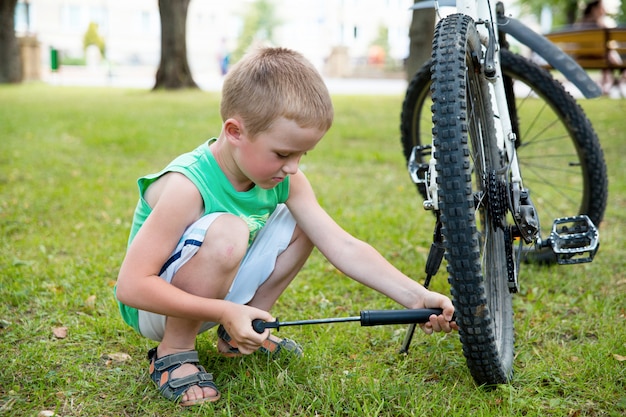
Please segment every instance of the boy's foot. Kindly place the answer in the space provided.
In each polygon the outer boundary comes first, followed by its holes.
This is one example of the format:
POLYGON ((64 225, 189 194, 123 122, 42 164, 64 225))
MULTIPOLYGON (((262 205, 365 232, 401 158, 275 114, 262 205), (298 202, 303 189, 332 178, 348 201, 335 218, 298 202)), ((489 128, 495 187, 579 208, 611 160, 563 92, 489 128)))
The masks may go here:
MULTIPOLYGON (((300 345, 296 342, 290 339, 282 339, 270 334, 270 336, 266 339, 258 350, 259 352, 270 355, 274 358, 289 356, 294 356, 299 358, 303 356, 303 351, 300 345)), ((232 340, 222 325, 220 325, 217 330, 218 338, 218 352, 227 357, 238 357, 243 355, 237 347, 236 342, 232 340)))
POLYGON ((150 376, 162 395, 169 400, 179 402, 183 406, 189 406, 209 401, 213 402, 218 400, 221 395, 213 380, 212 374, 206 372, 204 368, 199 364, 198 355, 195 350, 167 355, 157 358, 157 348, 153 348, 147 353, 150 361, 150 376))

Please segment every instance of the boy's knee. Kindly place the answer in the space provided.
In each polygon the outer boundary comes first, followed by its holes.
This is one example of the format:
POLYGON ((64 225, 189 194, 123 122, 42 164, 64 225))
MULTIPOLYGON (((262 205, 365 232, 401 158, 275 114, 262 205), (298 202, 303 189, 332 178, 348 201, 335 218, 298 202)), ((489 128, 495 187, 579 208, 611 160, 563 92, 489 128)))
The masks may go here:
POLYGON ((248 227, 244 220, 236 216, 229 214, 225 214, 215 219, 207 231, 203 245, 203 249, 211 253, 211 257, 220 261, 227 267, 237 267, 245 255, 248 247, 249 233, 248 227))

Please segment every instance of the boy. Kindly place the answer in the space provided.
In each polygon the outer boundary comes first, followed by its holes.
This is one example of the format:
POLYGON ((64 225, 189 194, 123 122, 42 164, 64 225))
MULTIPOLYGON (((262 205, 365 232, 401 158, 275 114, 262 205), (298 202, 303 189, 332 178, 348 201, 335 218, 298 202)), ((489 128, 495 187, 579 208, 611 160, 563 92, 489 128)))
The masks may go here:
POLYGON ((298 167, 301 156, 313 149, 330 127, 333 119, 332 103, 324 82, 313 66, 300 54, 284 48, 264 48, 248 55, 231 69, 224 82, 221 105, 222 127, 220 135, 170 163, 163 171, 139 179, 140 198, 136 209, 127 252, 119 273, 116 294, 124 320, 145 336, 161 343, 149 352, 151 378, 166 398, 188 405, 219 399, 220 393, 209 374, 198 363, 195 341, 196 335, 218 324, 218 351, 229 356, 249 354, 255 351, 302 353, 296 342, 270 335, 269 330, 260 335, 250 326, 253 319, 274 320, 268 311, 305 263, 314 246, 346 275, 386 295, 408 308, 441 308, 444 312, 421 327, 427 333, 456 329, 456 323, 450 323, 454 310, 451 301, 443 295, 429 291, 397 270, 369 245, 351 236, 333 221, 317 202, 311 186, 298 167))

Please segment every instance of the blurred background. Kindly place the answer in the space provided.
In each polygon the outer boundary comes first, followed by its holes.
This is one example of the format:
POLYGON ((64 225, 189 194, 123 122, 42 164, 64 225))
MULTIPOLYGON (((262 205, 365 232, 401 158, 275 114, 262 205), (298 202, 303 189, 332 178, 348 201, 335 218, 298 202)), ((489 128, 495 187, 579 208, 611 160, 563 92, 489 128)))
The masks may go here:
MULTIPOLYGON (((0 62, 0 82, 41 80, 49 83, 118 85, 142 87, 159 87, 156 71, 168 61, 178 62, 187 71, 189 80, 182 83, 181 88, 190 83, 207 90, 219 90, 222 77, 250 46, 260 44, 280 45, 301 51, 328 79, 394 79, 404 81, 430 54, 429 44, 435 19, 433 10, 411 11, 414 0, 235 0, 223 1, 179 0, 0 0, 0 26, 7 27, 13 5, 13 22, 21 64, 12 77, 3 77, 5 63, 0 62)), ((544 33, 574 23, 586 4, 580 0, 504 0, 507 13, 522 20, 538 32, 544 33)), ((607 17, 614 26, 624 19, 623 6, 620 0, 604 0, 607 17)), ((4 36, 0 33, 0 53, 4 36)))

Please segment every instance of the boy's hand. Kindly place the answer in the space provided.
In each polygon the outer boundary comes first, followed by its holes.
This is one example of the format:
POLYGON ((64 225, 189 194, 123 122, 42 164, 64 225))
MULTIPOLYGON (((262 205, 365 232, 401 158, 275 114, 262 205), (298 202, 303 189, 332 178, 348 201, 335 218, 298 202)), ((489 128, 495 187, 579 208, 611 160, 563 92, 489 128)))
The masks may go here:
POLYGON ((429 291, 423 300, 423 307, 428 308, 441 308, 443 311, 441 315, 431 315, 429 322, 419 325, 424 333, 429 334, 442 331, 448 333, 454 330, 458 330, 458 326, 456 322, 452 321, 455 310, 451 301, 449 298, 441 294, 435 292, 429 291))
POLYGON ((265 311, 249 306, 236 304, 232 304, 229 308, 225 309, 220 322, 224 327, 231 338, 235 342, 237 347, 242 354, 250 354, 256 351, 269 336, 269 329, 260 334, 255 331, 252 326, 253 319, 260 319, 266 321, 273 321, 275 320, 271 314, 265 311))

